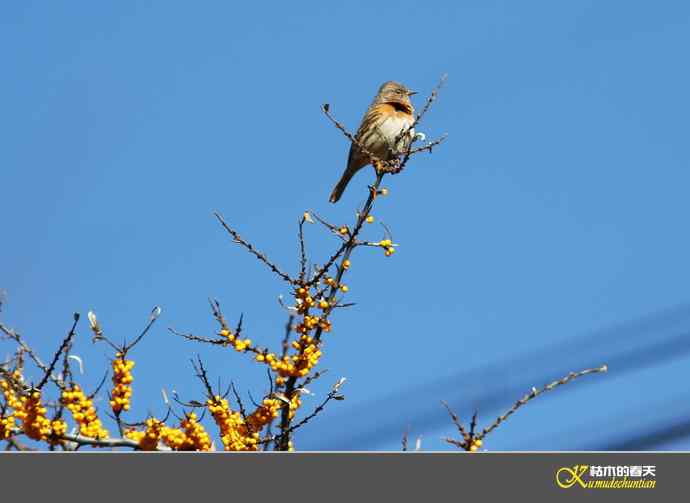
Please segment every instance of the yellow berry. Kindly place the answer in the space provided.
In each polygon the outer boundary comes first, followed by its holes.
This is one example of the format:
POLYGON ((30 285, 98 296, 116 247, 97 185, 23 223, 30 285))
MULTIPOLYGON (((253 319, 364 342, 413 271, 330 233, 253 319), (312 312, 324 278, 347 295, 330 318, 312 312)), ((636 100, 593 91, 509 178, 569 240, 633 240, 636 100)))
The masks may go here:
POLYGON ((374 220, 375 220, 373 215, 368 215, 366 219, 366 222, 370 224, 374 222, 374 220))

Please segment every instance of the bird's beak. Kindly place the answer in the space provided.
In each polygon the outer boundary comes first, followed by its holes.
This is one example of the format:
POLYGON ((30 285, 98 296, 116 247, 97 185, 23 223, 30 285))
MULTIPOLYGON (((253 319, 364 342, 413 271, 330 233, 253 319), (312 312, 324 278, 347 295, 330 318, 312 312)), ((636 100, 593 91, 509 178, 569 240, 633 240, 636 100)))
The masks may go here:
POLYGON ((409 95, 407 96, 412 96, 418 94, 416 91, 412 91, 408 90, 407 94, 409 95))

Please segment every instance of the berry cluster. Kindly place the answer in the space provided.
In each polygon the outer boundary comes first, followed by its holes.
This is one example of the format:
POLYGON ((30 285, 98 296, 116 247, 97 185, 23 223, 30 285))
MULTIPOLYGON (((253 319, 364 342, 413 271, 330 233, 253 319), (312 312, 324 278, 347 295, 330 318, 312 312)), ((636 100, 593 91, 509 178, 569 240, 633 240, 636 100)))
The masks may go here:
POLYGON ((61 395, 61 403, 72 413, 72 417, 78 425, 80 434, 86 437, 98 439, 104 439, 109 437, 109 432, 103 426, 99 418, 97 417, 96 410, 91 399, 85 395, 80 386, 75 384, 73 387, 64 389, 61 395))
POLYGON ((115 359, 112 363, 113 375, 112 379, 113 387, 111 393, 110 405, 114 413, 118 415, 123 411, 129 410, 131 404, 132 386, 133 379, 131 371, 135 364, 134 361, 125 359, 124 354, 118 352, 115 359))

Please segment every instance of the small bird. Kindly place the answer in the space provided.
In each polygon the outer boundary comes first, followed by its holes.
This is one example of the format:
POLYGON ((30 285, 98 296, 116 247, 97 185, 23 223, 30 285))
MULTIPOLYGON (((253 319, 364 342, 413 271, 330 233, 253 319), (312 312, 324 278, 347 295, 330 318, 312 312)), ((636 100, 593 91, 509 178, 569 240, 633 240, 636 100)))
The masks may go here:
MULTIPOLYGON (((417 94, 398 82, 388 81, 380 87, 377 94, 366 113, 355 136, 356 140, 368 151, 382 161, 388 161, 395 158, 407 149, 415 134, 414 130, 410 129, 414 122, 414 109, 409 97, 417 94), (404 138, 400 138, 401 132, 409 130, 404 138)), ((330 202, 337 203, 354 174, 363 167, 371 163, 371 159, 353 142, 350 148, 347 166, 341 178, 330 195, 330 202)))

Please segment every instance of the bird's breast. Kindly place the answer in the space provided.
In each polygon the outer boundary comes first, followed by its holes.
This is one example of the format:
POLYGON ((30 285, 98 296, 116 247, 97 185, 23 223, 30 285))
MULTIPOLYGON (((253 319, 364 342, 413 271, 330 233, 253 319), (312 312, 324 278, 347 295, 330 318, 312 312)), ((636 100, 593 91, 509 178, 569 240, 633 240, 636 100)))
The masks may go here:
MULTIPOLYGON (((389 151, 389 147, 397 140, 401 132, 407 129, 413 124, 414 116, 406 111, 399 110, 389 104, 382 104, 375 107, 371 112, 372 116, 366 125, 367 133, 365 141, 377 154, 383 155, 385 151, 389 151)), ((402 139, 396 147, 398 151, 402 150, 414 135, 414 131, 411 129, 409 135, 402 139)))

